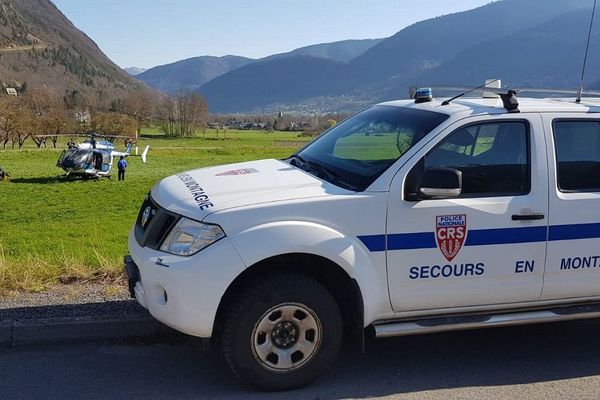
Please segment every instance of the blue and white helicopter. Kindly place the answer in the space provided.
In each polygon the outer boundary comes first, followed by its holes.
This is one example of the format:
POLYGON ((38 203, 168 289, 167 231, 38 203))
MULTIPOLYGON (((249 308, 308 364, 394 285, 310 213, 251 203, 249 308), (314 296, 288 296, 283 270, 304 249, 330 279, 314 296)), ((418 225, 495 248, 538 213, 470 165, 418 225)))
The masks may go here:
MULTIPOLYGON (((71 142, 68 143, 68 148, 61 153, 56 165, 64 170, 67 176, 79 176, 97 179, 103 177, 110 178, 114 157, 130 157, 133 144, 130 140, 124 152, 116 151, 115 146, 110 140, 97 140, 98 134, 92 133, 90 138, 81 143, 71 142)), ((149 145, 147 145, 141 155, 142 162, 146 164, 149 145)))

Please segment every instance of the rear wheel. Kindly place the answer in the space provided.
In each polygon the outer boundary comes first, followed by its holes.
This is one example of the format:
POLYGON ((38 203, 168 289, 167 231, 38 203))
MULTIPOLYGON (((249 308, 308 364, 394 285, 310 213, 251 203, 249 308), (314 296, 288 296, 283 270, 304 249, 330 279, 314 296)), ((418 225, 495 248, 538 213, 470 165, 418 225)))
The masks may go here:
POLYGON ((278 274, 253 281, 242 290, 231 304, 226 315, 222 339, 225 358, 233 371, 244 383, 265 390, 285 390, 304 386, 319 377, 336 359, 342 340, 342 318, 336 301, 327 289, 314 279, 301 274, 291 272, 278 274))

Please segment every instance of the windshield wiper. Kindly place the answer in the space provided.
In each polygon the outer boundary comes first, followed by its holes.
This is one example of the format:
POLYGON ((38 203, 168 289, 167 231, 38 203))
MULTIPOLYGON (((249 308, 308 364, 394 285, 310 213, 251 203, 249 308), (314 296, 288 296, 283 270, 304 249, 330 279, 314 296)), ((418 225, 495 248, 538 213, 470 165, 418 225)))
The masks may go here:
POLYGON ((304 169, 304 167, 307 163, 307 161, 298 154, 294 154, 288 158, 292 159, 291 160, 290 163, 295 166, 300 168, 304 169), (298 162, 299 160, 302 164, 303 165, 299 165, 298 162))
POLYGON ((335 180, 339 178, 339 174, 334 171, 330 168, 324 165, 314 161, 309 161, 305 163, 316 172, 324 175, 330 180, 335 180))
POLYGON ((358 191, 358 187, 342 180, 339 174, 329 167, 315 161, 308 161, 298 154, 294 154, 290 157, 291 161, 289 163, 303 170, 327 181, 331 183, 353 191, 358 191))
POLYGON ((329 182, 343 187, 349 190, 358 191, 356 186, 342 180, 340 175, 331 168, 317 162, 313 161, 307 161, 306 163, 315 173, 316 171, 317 176, 323 178, 329 182))

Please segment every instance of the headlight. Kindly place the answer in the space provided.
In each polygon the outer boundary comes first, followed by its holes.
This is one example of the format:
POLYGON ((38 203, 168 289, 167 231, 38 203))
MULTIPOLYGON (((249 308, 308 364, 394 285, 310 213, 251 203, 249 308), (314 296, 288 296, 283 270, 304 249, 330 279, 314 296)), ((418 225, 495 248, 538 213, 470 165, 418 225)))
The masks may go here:
POLYGON ((160 250, 176 255, 189 256, 195 254, 210 245, 216 242, 226 236, 222 229, 217 225, 206 224, 185 218, 181 218, 177 224, 172 229, 161 246, 160 250))

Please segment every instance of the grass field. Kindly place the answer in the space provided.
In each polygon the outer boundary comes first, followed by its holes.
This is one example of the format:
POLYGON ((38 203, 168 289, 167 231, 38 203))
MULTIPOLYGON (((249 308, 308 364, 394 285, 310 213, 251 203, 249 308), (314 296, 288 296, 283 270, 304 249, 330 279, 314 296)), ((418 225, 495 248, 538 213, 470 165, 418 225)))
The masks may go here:
POLYGON ((139 157, 131 157, 126 182, 118 182, 115 177, 112 181, 104 179, 98 181, 66 179, 55 164, 64 144, 58 149, 37 149, 32 142, 23 150, 0 150, 0 163, 11 175, 10 181, 0 182, 0 293, 8 291, 40 291, 60 282, 121 278, 122 258, 126 253, 128 232, 137 215, 142 199, 152 186, 162 178, 187 169, 265 158, 284 158, 308 140, 293 133, 270 133, 251 131, 228 131, 225 140, 217 140, 215 131, 208 130, 204 138, 168 139, 155 136, 156 132, 148 130, 140 142, 140 146, 151 145, 147 164, 142 164, 139 157))

